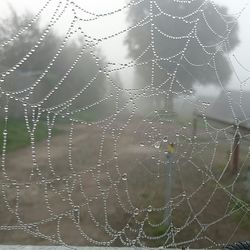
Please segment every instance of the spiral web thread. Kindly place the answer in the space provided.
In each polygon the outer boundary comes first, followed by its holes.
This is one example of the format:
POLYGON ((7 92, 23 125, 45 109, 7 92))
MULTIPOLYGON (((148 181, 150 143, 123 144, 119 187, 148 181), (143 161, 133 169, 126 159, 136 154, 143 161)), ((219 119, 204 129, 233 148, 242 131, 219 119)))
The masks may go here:
MULTIPOLYGON (((220 80, 215 58, 217 54, 229 47, 228 38, 234 26, 247 7, 235 15, 235 19, 228 24, 224 15, 219 12, 213 2, 203 1, 202 5, 187 16, 174 16, 162 10, 156 1, 150 1, 151 10, 147 17, 136 24, 113 34, 101 37, 86 33, 83 28, 85 23, 95 22, 139 6, 145 1, 130 1, 119 9, 99 14, 88 10, 75 1, 58 1, 48 26, 44 30, 42 36, 24 57, 1 75, 1 93, 4 124, 1 163, 2 168, 1 173, 2 207, 13 217, 15 222, 0 225, 0 231, 23 231, 32 238, 46 240, 48 244, 59 244, 71 248, 70 245, 125 246, 190 247, 218 248, 232 241, 241 240, 244 235, 242 224, 249 216, 249 205, 244 197, 237 194, 246 192, 237 189, 245 179, 250 151, 248 145, 248 131, 241 132, 240 125, 249 120, 241 102, 250 76, 241 81, 238 77, 240 91, 239 106, 245 118, 240 120, 234 110, 230 91, 226 90, 220 80), (226 92, 227 104, 231 112, 234 124, 216 126, 208 119, 207 114, 210 104, 200 99, 191 102, 188 98, 194 94, 192 90, 186 89, 184 84, 174 80, 183 60, 195 67, 203 67, 188 60, 186 53, 188 46, 194 39, 210 59, 207 63, 218 77, 218 85, 226 92), (71 10, 71 21, 65 37, 58 50, 36 81, 25 88, 11 91, 5 89, 5 80, 33 56, 35 57, 40 45, 54 26, 64 15, 67 10, 71 10), (107 60, 102 64, 95 48, 105 42, 148 24, 151 28, 151 40, 149 45, 137 59, 124 63, 111 62, 107 60), (31 161, 25 168, 29 169, 21 177, 14 173, 10 174, 12 167, 9 159, 16 154, 7 152, 8 139, 9 105, 11 101, 22 107, 23 115, 30 140, 30 144, 26 152, 31 161), (201 126, 196 135, 192 135, 192 123, 181 124, 167 109, 163 112, 156 109, 143 117, 137 114, 139 100, 152 101, 151 97, 169 97, 170 94, 175 96, 182 95, 192 103, 200 117, 201 126), (43 98, 35 103, 31 103, 31 97, 43 83, 43 79, 50 71, 62 52, 67 42, 75 34, 84 36, 84 44, 79 54, 68 70, 43 98), (67 101, 53 105, 47 104, 64 84, 68 84, 67 79, 87 50, 95 60, 97 68, 96 73, 87 84, 67 101), (143 56, 149 51, 153 52, 151 77, 147 86, 142 88, 125 88, 113 77, 114 73, 142 66, 150 62, 143 60, 143 56), (163 32, 153 23, 156 15, 176 19, 194 26, 190 33, 177 37, 163 32), (75 108, 74 104, 80 96, 86 95, 100 74, 104 74, 111 90, 105 96, 87 105, 75 108), (157 32, 166 40, 186 40, 185 45, 175 56, 161 58, 155 49, 154 36, 157 32), (100 120, 89 122, 76 118, 76 114, 89 111, 104 103, 113 103, 112 113, 100 120), (231 164, 235 137, 238 132, 244 153, 237 175, 224 180, 231 164), (217 45, 203 45, 194 29, 201 20, 189 17, 199 16, 203 18, 211 32, 221 40, 217 45), (225 36, 218 35, 206 19, 206 5, 211 5, 226 25, 225 36), (155 88, 155 68, 161 68, 160 61, 168 61, 176 66, 174 73, 169 73, 162 83, 155 88), (41 142, 36 143, 35 132, 43 117, 46 117, 47 139, 42 149, 41 142), (173 163, 167 162, 164 150, 169 142, 174 142, 176 151, 173 158, 173 163), (32 194, 36 189, 35 202, 40 206, 25 210, 25 196, 35 198, 32 194), (61 124, 57 120, 64 121, 64 135, 53 136, 53 129, 61 124), (55 151, 57 137, 63 137, 65 145, 59 153, 55 151), (45 147, 47 153, 46 164, 42 166, 40 154, 45 147), (229 148, 229 157, 220 156, 224 144, 229 148), (168 90, 159 90, 166 82, 170 83, 168 90), (172 88, 174 84, 178 84, 180 89, 177 94, 172 88), (218 158, 223 158, 223 166, 218 169, 218 158), (37 216, 29 216, 36 209, 40 210, 37 216), (64 158, 59 163, 55 162, 58 157, 64 158), (224 233, 216 238, 221 229, 224 233), (94 152, 87 150, 94 146, 94 152), (77 236, 72 237, 71 230, 77 236), (178 64, 174 58, 179 58, 178 64), (157 9, 157 14, 152 11, 157 9)), ((2 43, 1 47, 10 46, 24 35, 50 6, 53 1, 49 0, 27 25, 9 40, 2 43)), ((228 60, 239 67, 233 68, 235 75, 240 67, 248 75, 250 70, 240 62, 236 55, 228 55, 228 60)), ((188 6, 192 1, 171 0, 188 6)))

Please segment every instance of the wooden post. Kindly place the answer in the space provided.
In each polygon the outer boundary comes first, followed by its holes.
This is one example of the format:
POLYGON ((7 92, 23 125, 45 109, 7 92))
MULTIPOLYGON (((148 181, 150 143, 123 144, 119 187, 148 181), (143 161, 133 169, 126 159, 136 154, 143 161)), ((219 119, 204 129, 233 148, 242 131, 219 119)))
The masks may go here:
POLYGON ((240 146, 240 136, 238 132, 235 134, 234 141, 232 156, 232 174, 236 174, 238 171, 239 158, 240 146))

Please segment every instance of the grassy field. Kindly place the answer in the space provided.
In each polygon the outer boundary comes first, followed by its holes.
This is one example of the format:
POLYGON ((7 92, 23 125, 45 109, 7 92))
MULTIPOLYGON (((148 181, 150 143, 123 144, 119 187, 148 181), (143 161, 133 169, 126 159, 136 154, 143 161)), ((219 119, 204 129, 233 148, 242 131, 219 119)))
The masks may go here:
MULTIPOLYGON (((24 120, 20 119, 14 119, 12 118, 8 120, 7 129, 8 132, 7 137, 7 152, 13 151, 26 146, 30 144, 30 136, 27 130, 24 120)), ((40 141, 46 138, 48 133, 46 123, 42 121, 37 126, 35 133, 35 141, 40 141)), ((3 118, 0 122, 0 146, 2 149, 3 141, 3 132, 5 124, 3 118)), ((60 129, 54 128, 52 134, 56 134, 60 133, 60 129)))
MULTIPOLYGON (((199 130, 197 135, 202 134, 201 141, 199 135, 195 143, 189 140, 192 130, 191 125, 187 124, 187 128, 183 130, 181 125, 167 122, 165 126, 157 121, 153 122, 148 130, 137 129, 138 125, 137 120, 125 129, 120 137, 117 147, 119 158, 113 159, 114 147, 112 133, 106 132, 102 159, 104 163, 100 169, 93 169, 98 159, 99 147, 102 131, 99 127, 75 124, 72 140, 72 159, 74 170, 77 174, 76 179, 68 166, 68 145, 70 124, 58 124, 65 132, 58 136, 54 136, 51 141, 51 149, 53 161, 53 168, 57 176, 68 176, 73 178, 67 178, 72 186, 71 196, 75 205, 81 204, 79 223, 83 231, 91 238, 100 241, 105 240, 107 236, 105 214, 107 214, 108 224, 115 230, 122 232, 122 236, 135 241, 138 246, 137 238, 148 247, 158 247, 162 246, 175 247, 207 248, 212 246, 217 249, 228 241, 233 242, 248 239, 250 229, 248 207, 244 184, 250 161, 247 156, 247 145, 241 143, 240 166, 240 175, 230 175, 230 166, 217 185, 216 181, 227 165, 229 145, 220 134, 219 143, 217 147, 208 135, 199 130), (166 199, 167 181, 166 164, 162 160, 162 153, 152 145, 141 147, 140 142, 145 136, 145 131, 153 134, 151 127, 162 127, 161 135, 174 134, 179 130, 179 142, 176 147, 176 164, 172 165, 171 200, 166 199), (166 208, 171 206, 171 224, 164 222, 166 208), (126 177, 123 181, 117 174, 117 167, 121 173, 126 173, 126 177), (83 196, 92 200, 87 207, 83 196), (207 238, 211 239, 220 245, 216 246, 207 238), (133 213, 134 208, 138 208, 140 213, 133 213), (99 191, 100 186, 105 192, 99 191), (134 134, 135 129, 140 132, 134 134), (103 199, 103 195, 108 198, 103 199)), ((19 213, 24 223, 32 223, 49 217, 47 206, 45 202, 43 185, 33 183, 30 187, 21 187, 22 194, 20 198, 19 213)), ((48 189, 48 202, 55 215, 72 208, 68 199, 68 193, 64 178, 53 180, 48 189)), ((22 174, 25 184, 29 178, 29 168, 33 162, 26 156, 30 155, 30 149, 25 147, 14 152, 8 160, 8 173, 15 178, 22 174)), ((11 231, 1 231, 0 237, 3 243, 28 244, 52 244, 47 239, 40 237, 34 237, 21 229, 11 231)), ((89 241, 82 237, 72 218, 65 216, 61 221, 60 230, 63 240, 70 245, 89 245, 89 241)), ((18 136, 13 138, 16 147, 18 137, 23 143, 18 145, 29 145, 29 137, 23 122, 12 120, 8 126, 8 143, 12 143, 10 137, 12 128, 18 136)), ((37 158, 42 172, 46 178, 50 170, 48 166, 48 154, 46 141, 36 144, 37 158)), ((57 233, 57 220, 40 225, 37 229, 49 237, 57 233)), ((9 213, 5 206, 2 206, 0 220, 1 224, 12 225, 15 221, 16 217, 9 213)), ((8 188, 9 197, 5 197, 13 209, 16 209, 16 188, 8 188)), ((40 123, 36 136, 37 141, 46 138, 46 124, 40 123)), ((113 246, 123 246, 122 242, 113 242, 113 246)), ((120 124, 111 124, 118 127, 120 124)), ((3 127, 1 123, 1 132, 3 127)))
MULTIPOLYGON (((232 162, 228 161, 232 142, 225 138, 221 132, 218 136, 218 145, 214 143, 204 130, 204 123, 199 119, 198 130, 198 138, 191 144, 189 140, 192 131, 192 127, 187 124, 186 134, 183 132, 179 139, 179 145, 186 145, 187 150, 182 146, 177 153, 181 155, 184 151, 187 151, 186 157, 175 156, 180 158, 179 164, 175 166, 176 171, 175 176, 175 182, 172 187, 173 197, 176 197, 184 191, 189 198, 188 203, 185 198, 178 206, 178 200, 175 201, 175 208, 172 215, 173 226, 180 230, 175 237, 176 243, 195 238, 198 234, 211 239, 215 239, 221 244, 225 243, 229 239, 233 242, 239 240, 247 240, 246 236, 250 228, 249 200, 247 198, 245 185, 246 175, 249 170, 250 162, 249 156, 248 141, 242 141, 240 145, 239 170, 239 175, 231 175, 232 162), (209 225, 203 233, 201 225, 192 217, 199 212, 198 221, 209 225), (225 172, 219 182, 222 187, 229 191, 228 193, 218 186, 213 179, 218 179, 225 169, 225 172), (192 151, 192 156, 191 160, 193 165, 188 162, 188 156, 192 151), (187 218, 188 222, 184 229, 182 228, 187 218), (216 222, 216 218, 223 220, 213 224, 213 221, 216 222), (203 186, 199 188, 204 179, 205 181, 203 186), (233 213, 228 218, 225 214, 233 213), (198 167, 200 171, 196 170, 194 166, 198 167), (209 175, 213 177, 208 180, 209 175), (233 198, 233 196, 238 198, 239 200, 233 198)), ((147 245, 154 247, 165 244, 170 244, 172 239, 165 234, 171 232, 171 227, 161 223, 163 219, 163 214, 158 211, 154 213, 150 212, 149 218, 151 223, 159 226, 152 226, 145 223, 145 230, 146 234, 157 239, 157 244, 148 241, 147 245)), ((148 198, 151 201, 153 196, 157 194, 157 200, 153 204, 161 208, 160 201, 164 201, 164 180, 159 179, 156 185, 151 186, 149 180, 142 196, 143 199, 141 207, 146 207, 148 198), (156 189, 161 186, 163 188, 156 189)), ((197 248, 202 245, 208 247, 210 243, 203 240, 192 243, 192 247, 197 248)), ((209 132, 214 132, 210 128, 209 132)))
MULTIPOLYGON (((16 150, 26 146, 30 144, 30 136, 27 130, 24 119, 20 119, 10 118, 8 120, 7 129, 8 133, 7 138, 7 152, 15 151, 16 150)), ((77 114, 73 117, 73 118, 78 120, 90 122, 98 121, 101 115, 97 112, 81 112, 77 114)), ((40 121, 37 126, 35 133, 35 141, 38 142, 46 138, 48 134, 47 126, 45 121, 40 121)), ((0 146, 2 149, 3 141, 3 132, 5 125, 5 123, 3 117, 0 121, 0 146)), ((62 124, 69 123, 69 120, 60 117, 56 120, 58 124, 62 124)), ((52 135, 56 135, 62 132, 62 129, 59 129, 55 127, 52 131, 52 135)))
POLYGON ((76 114, 72 117, 77 120, 91 122, 98 121, 98 118, 99 120, 101 115, 97 112, 81 112, 76 114))

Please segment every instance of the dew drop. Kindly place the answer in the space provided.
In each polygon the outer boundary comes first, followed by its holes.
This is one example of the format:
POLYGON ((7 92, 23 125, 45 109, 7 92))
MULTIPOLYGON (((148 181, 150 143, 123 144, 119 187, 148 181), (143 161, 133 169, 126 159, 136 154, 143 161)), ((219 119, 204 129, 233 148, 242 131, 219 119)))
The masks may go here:
POLYGON ((79 207, 75 206, 74 209, 75 212, 78 212, 79 211, 79 207))
POLYGON ((122 180, 126 181, 127 179, 127 173, 123 173, 122 178, 122 180))
POLYGON ((163 142, 167 143, 166 142, 168 141, 168 137, 166 135, 163 139, 163 142))
POLYGON ((135 216, 139 215, 139 211, 140 212, 138 208, 135 208, 134 213, 135 216))
POLYGON ((157 150, 158 149, 160 148, 160 142, 159 141, 155 143, 154 146, 157 150))
POLYGON ((152 212, 152 206, 150 204, 147 208, 148 213, 149 212, 152 212))
POLYGON ((30 186, 30 183, 26 183, 25 186, 27 188, 31 187, 30 186))

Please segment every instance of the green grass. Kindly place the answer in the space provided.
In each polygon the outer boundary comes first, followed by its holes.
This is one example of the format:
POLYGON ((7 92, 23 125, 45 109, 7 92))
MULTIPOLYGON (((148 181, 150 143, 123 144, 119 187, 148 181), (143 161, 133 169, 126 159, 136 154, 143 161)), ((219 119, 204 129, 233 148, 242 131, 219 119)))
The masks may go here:
MULTIPOLYGON (((13 151, 31 144, 30 143, 30 136, 27 130, 24 120, 11 118, 8 120, 7 129, 7 144, 6 148, 7 152, 13 151)), ((47 127, 45 123, 46 122, 40 122, 37 126, 35 134, 35 142, 40 141, 43 139, 47 138, 47 127)), ((3 139, 4 121, 2 118, 0 121, 0 146, 2 150, 3 143, 3 139)), ((53 129, 52 134, 57 134, 61 131, 57 129, 53 129)))
POLYGON ((81 112, 76 114, 72 117, 75 119, 83 121, 90 122, 98 121, 99 118, 100 120, 100 114, 97 112, 81 112))
POLYGON ((233 215, 233 217, 236 223, 240 222, 240 227, 244 229, 250 229, 250 212, 246 209, 245 204, 239 203, 241 202, 234 201, 230 204, 230 208, 235 212, 233 215))
MULTIPOLYGON (((146 235, 150 236, 151 237, 160 237, 156 240, 158 241, 148 241, 149 246, 154 247, 162 246, 168 242, 167 238, 169 237, 165 235, 164 234, 169 231, 169 226, 165 225, 165 224, 154 227, 153 227, 146 223, 144 228, 146 235)), ((150 221, 150 222, 154 224, 158 224, 160 222, 156 220, 158 219, 151 218, 150 221)))
POLYGON ((154 228, 151 228, 151 232, 150 236, 161 236, 165 234, 168 229, 168 226, 166 225, 162 225, 154 228))

